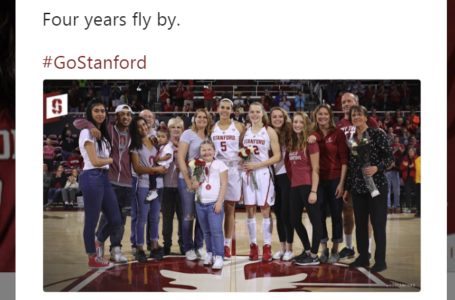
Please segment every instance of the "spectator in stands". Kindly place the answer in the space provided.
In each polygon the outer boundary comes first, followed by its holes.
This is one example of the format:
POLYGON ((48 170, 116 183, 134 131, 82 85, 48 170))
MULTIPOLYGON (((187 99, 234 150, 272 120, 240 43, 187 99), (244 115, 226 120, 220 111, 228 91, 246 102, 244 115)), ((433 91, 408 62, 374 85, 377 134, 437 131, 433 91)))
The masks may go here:
POLYGON ((376 94, 376 98, 378 103, 384 105, 385 101, 384 103, 384 98, 387 93, 385 90, 385 88, 383 85, 379 87, 379 89, 376 94))
MULTIPOLYGON (((373 94, 371 99, 368 102, 366 101, 363 102, 367 105, 368 109, 372 110, 375 109, 376 111, 376 109, 381 107, 381 104, 378 103, 376 97, 377 96, 373 94)), ((359 100, 360 102, 360 99, 359 100)))
POLYGON ((80 98, 70 89, 69 91, 68 89, 68 99, 70 110, 70 112, 79 112, 79 108, 81 104, 80 98))
POLYGON ((48 194, 48 203, 43 207, 50 207, 58 198, 61 194, 61 192, 66 183, 67 179, 63 166, 59 166, 57 170, 57 173, 52 175, 52 178, 50 188, 48 194))
POLYGON ((96 90, 94 84, 93 80, 92 82, 91 80, 88 85, 88 88, 92 90, 93 95, 96 96, 97 91, 96 90))
POLYGON ((406 197, 406 206, 403 210, 404 213, 411 213, 411 188, 415 191, 416 187, 416 165, 415 161, 418 157, 414 148, 410 148, 407 153, 408 155, 403 158, 400 168, 401 176, 404 182, 405 191, 406 197))
MULTIPOLYGON (((295 98, 295 103, 296 111, 304 111, 305 101, 305 97, 302 92, 301 90, 300 90, 295 98)), ((335 103, 335 99, 334 97, 334 101, 335 103)))
POLYGON ((193 93, 190 85, 187 85, 186 90, 183 94, 184 100, 184 104, 186 105, 191 104, 191 106, 193 105, 193 101, 194 95, 193 93))
POLYGON ((126 87, 124 87, 122 93, 122 95, 120 97, 120 104, 124 104, 129 105, 130 100, 129 99, 130 95, 128 91, 128 88, 126 87))
POLYGON ((212 111, 217 112, 220 104, 220 100, 219 97, 216 97, 215 99, 215 103, 213 103, 212 107, 212 111))
POLYGON ((130 96, 129 99, 130 101, 135 100, 137 101, 137 95, 138 91, 137 90, 139 86, 139 85, 136 80, 132 80, 131 85, 129 96, 130 96))
POLYGON ((67 160, 66 168, 69 169, 75 169, 79 171, 82 169, 83 163, 83 157, 78 154, 77 150, 73 149, 72 152, 72 154, 67 160))
POLYGON ((281 89, 279 89, 278 95, 275 96, 273 106, 280 106, 280 104, 281 100, 284 95, 283 94, 283 90, 281 89))
POLYGON ((239 122, 243 124, 245 124, 245 118, 244 120, 243 116, 240 115, 240 112, 237 108, 235 111, 234 117, 233 115, 232 119, 239 122))
POLYGON ((45 204, 48 199, 48 193, 51 185, 52 179, 52 175, 48 170, 48 166, 45 164, 43 164, 43 202, 44 200, 45 204))
POLYGON ((52 145, 52 141, 51 139, 47 139, 46 142, 46 146, 44 146, 43 153, 44 157, 43 155, 44 163, 48 166, 48 170, 51 171, 53 170, 53 163, 55 147, 53 146, 52 145))
POLYGON ((405 153, 405 148, 403 144, 400 143, 400 139, 399 136, 395 136, 393 140, 393 143, 390 145, 392 149, 393 154, 395 157, 402 158, 404 151, 405 153))
POLYGON ((387 134, 386 135, 390 145, 394 143, 394 139, 396 135, 393 132, 393 128, 391 127, 389 127, 387 131, 387 134))
POLYGON ((291 104, 291 103, 288 99, 287 101, 287 96, 283 95, 283 96, 280 101, 279 106, 285 110, 288 114, 289 115, 291 104))
POLYGON ((104 104, 107 107, 105 108, 109 107, 109 102, 110 94, 111 90, 107 80, 104 80, 103 85, 100 86, 101 94, 101 99, 104 104))
POLYGON ((355 85, 353 86, 355 87, 353 87, 356 92, 359 92, 363 94, 364 86, 365 85, 362 85, 360 80, 357 80, 355 85))
MULTIPOLYGON (((337 98, 335 100, 335 111, 342 111, 342 103, 341 99, 342 99, 343 92, 340 91, 337 98)), ((344 117, 344 113, 343 112, 341 113, 337 113, 336 116, 342 118, 344 117)))
POLYGON ((141 107, 139 107, 139 106, 136 101, 137 100, 132 100, 131 106, 131 110, 134 112, 139 112, 141 111, 141 107))
POLYGON ((348 84, 346 80, 342 80, 342 84, 340 85, 339 89, 342 94, 349 92, 351 89, 350 85, 348 84))
POLYGON ((367 90, 365 90, 364 95, 364 102, 365 104, 372 103, 372 102, 373 94, 376 99, 376 96, 374 90, 373 90, 371 85, 368 85, 367 90))
POLYGON ((179 108, 180 109, 183 107, 184 103, 184 87, 182 81, 178 81, 176 89, 175 100, 175 106, 179 108))
POLYGON ((85 98, 84 102, 85 106, 89 103, 87 102, 90 102, 95 96, 92 89, 89 89, 85 98))
POLYGON ((420 155, 420 145, 417 141, 415 136, 413 135, 412 135, 409 140, 407 147, 407 149, 412 148, 416 149, 417 156, 418 155, 420 155))
POLYGON ((402 113, 400 109, 396 109, 395 113, 393 117, 394 124, 395 123, 397 123, 399 118, 403 118, 403 117, 402 113))
POLYGON ((391 166, 387 170, 387 174, 386 172, 388 184, 388 206, 389 212, 399 212, 400 206, 400 175, 399 173, 400 169, 401 159, 395 156, 394 157, 394 161, 391 166), (394 204, 395 210, 391 203, 391 196, 392 190, 394 195, 394 204))
POLYGON ((74 205, 74 201, 76 198, 76 196, 80 191, 78 183, 78 179, 79 173, 77 169, 73 169, 72 171, 72 175, 69 176, 65 185, 61 192, 64 203, 64 208, 67 209, 73 209, 74 205))
POLYGON ((385 112, 384 117, 382 120, 382 122, 384 126, 384 128, 388 131, 389 128, 392 128, 392 126, 394 123, 393 119, 390 117, 390 113, 389 112, 385 112))
POLYGON ((261 98, 260 102, 263 106, 265 111, 268 112, 270 107, 269 108, 269 103, 265 101, 265 97, 263 96, 261 96, 261 98))
POLYGON ((164 111, 167 112, 172 112, 174 111, 174 107, 171 103, 171 99, 169 98, 167 98, 166 101, 166 105, 164 107, 164 111))
POLYGON ((420 219, 421 207, 421 196, 420 192, 421 184, 421 160, 420 156, 415 159, 415 170, 416 168, 415 183, 416 183, 415 190, 416 205, 417 213, 413 216, 420 219))
MULTIPOLYGON (((327 83, 326 88, 328 103, 331 104, 335 103, 336 94, 338 87, 335 80, 329 80, 327 83)), ((297 96, 296 98, 296 105, 297 103, 297 96)), ((299 93, 301 92, 300 90, 299 93)))
POLYGON ((247 95, 245 100, 244 101, 245 106, 244 109, 246 111, 248 111, 249 107, 253 102, 250 98, 250 95, 247 95))
POLYGON ((399 117, 397 120, 397 123, 393 124, 392 126, 393 130, 396 135, 400 135, 401 133, 401 131, 403 127, 403 118, 399 117))
POLYGON ((415 130, 413 126, 412 128, 411 121, 408 120, 410 119, 406 119, 405 123, 403 128, 406 128, 408 131, 410 135, 411 135, 415 134, 415 130))
POLYGON ((167 99, 170 98, 170 91, 168 90, 169 84, 165 85, 167 86, 162 86, 162 89, 160 93, 161 111, 165 111, 165 106, 167 102, 167 99))
POLYGON ((371 111, 371 117, 374 118, 378 123, 381 119, 379 115, 377 115, 377 111, 376 108, 373 108, 371 111))
POLYGON ((111 96, 112 100, 119 100, 121 95, 121 91, 119 87, 117 86, 117 82, 114 82, 113 87, 111 90, 111 96))
POLYGON ((393 109, 393 105, 391 99, 388 94, 384 94, 383 103, 381 104, 384 109, 387 110, 391 110, 393 109))
POLYGON ((272 99, 273 99, 268 90, 269 89, 265 89, 264 94, 264 96, 265 102, 269 104, 269 107, 273 104, 272 99))
POLYGON ((396 85, 395 84, 391 93, 391 100, 393 107, 393 109, 398 109, 400 106, 400 94, 398 90, 396 85))
POLYGON ((407 83, 408 82, 404 81, 402 87, 400 91, 400 95, 402 99, 401 102, 402 105, 404 106, 408 106, 410 103, 410 95, 411 91, 409 87, 408 88, 407 83))
POLYGON ((355 94, 356 94, 359 100, 359 103, 364 103, 364 99, 363 90, 362 88, 358 87, 356 91, 355 89, 355 94))
POLYGON ((406 127, 403 127, 401 131, 400 139, 400 143, 403 144, 406 148, 407 146, 407 145, 410 139, 410 135, 406 127))
POLYGON ((144 80, 140 83, 139 87, 141 91, 140 92, 141 97, 140 101, 141 101, 143 105, 148 106, 148 97, 149 89, 148 84, 146 80, 144 80))
POLYGON ((413 128, 413 132, 419 128, 420 120, 419 116, 417 116, 414 109, 412 109, 410 114, 411 115, 407 117, 407 120, 409 120, 411 125, 413 128))
POLYGON ((174 109, 174 115, 173 113, 172 117, 175 118, 181 115, 179 111, 177 106, 175 106, 174 109))
POLYGON ((210 83, 208 83, 208 85, 204 87, 204 92, 203 90, 204 98, 204 107, 208 110, 210 110, 212 107, 213 97, 215 96, 215 92, 212 88, 212 84, 210 83))
POLYGON ((67 161, 70 156, 71 156, 72 152, 77 146, 77 141, 72 137, 72 133, 69 129, 70 125, 68 122, 63 129, 61 133, 62 139, 62 159, 63 161, 67 161))
POLYGON ((245 106, 244 101, 241 97, 241 93, 240 95, 239 93, 236 100, 234 100, 234 108, 235 110, 241 108, 243 109, 241 110, 245 110, 245 106))
MULTIPOLYGON (((183 113, 179 116, 183 117, 189 117, 188 109, 189 105, 188 106, 184 106, 182 110, 183 113)), ((175 118, 177 118, 176 116, 175 118)))

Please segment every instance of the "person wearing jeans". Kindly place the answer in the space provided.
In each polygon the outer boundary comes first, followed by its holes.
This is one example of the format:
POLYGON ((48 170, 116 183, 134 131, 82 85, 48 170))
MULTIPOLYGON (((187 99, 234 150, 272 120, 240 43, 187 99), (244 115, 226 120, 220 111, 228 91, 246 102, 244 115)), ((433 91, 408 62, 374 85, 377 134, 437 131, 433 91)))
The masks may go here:
POLYGON ((394 162, 387 170, 386 177, 387 175, 388 187, 388 197, 387 204, 389 211, 394 211, 393 207, 391 203, 391 194, 393 190, 394 198, 394 202, 395 212, 398 212, 400 207, 400 179, 399 168, 401 159, 395 156, 394 157, 394 162))
POLYGON ((57 170, 57 173, 52 175, 52 178, 50 186, 51 187, 48 192, 48 203, 44 206, 46 207, 50 207, 58 198, 61 194, 62 193, 62 189, 64 188, 67 181, 67 176, 64 172, 64 170, 63 166, 59 166, 57 170))

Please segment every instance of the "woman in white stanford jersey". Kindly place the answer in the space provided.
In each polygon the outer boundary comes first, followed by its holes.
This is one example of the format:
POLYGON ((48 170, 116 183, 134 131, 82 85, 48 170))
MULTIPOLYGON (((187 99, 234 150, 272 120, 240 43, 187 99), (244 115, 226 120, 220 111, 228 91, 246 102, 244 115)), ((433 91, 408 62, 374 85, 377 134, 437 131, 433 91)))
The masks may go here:
POLYGON ((242 174, 244 202, 247 212, 247 228, 249 236, 250 246, 250 260, 258 260, 258 248, 256 240, 256 221, 255 219, 256 205, 260 206, 263 217, 263 227, 264 243, 262 261, 271 261, 272 257, 271 253, 272 221, 270 217, 270 206, 274 205, 274 187, 269 166, 278 163, 281 159, 281 152, 277 134, 275 130, 267 126, 269 122, 267 115, 263 107, 260 103, 256 102, 250 105, 248 114, 251 121, 252 125, 246 132, 243 141, 243 145, 248 147, 250 146, 254 148, 251 161, 247 162, 242 165, 242 174), (257 183, 258 189, 255 188, 248 171, 252 172, 257 183), (271 148, 273 155, 269 159, 269 151, 271 148))
POLYGON ((220 117, 220 121, 213 125, 211 137, 216 149, 215 159, 220 160, 228 166, 228 187, 224 204, 225 213, 224 234, 224 259, 228 261, 231 257, 230 248, 230 244, 234 227, 234 222, 235 204, 240 201, 242 194, 242 190, 238 188, 242 181, 241 180, 238 162, 238 153, 242 139, 246 127, 241 123, 230 119, 233 109, 233 104, 231 100, 224 98, 220 102, 218 110, 220 117))

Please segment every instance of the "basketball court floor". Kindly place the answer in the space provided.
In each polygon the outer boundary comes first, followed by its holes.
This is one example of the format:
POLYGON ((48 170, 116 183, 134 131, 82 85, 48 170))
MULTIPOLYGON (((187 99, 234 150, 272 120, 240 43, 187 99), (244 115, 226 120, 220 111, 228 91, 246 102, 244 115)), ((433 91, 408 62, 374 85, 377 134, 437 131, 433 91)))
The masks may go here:
MULTIPOLYGON (((129 217, 128 216, 122 251, 131 260, 126 264, 119 264, 108 270, 88 270, 83 238, 84 210, 64 211, 57 209, 43 211, 44 235, 44 291, 80 292, 85 291, 107 291, 202 292, 333 292, 338 291, 353 292, 419 292, 421 285, 420 219, 414 218, 414 214, 389 214, 387 224, 387 259, 388 269, 380 273, 370 273, 368 268, 351 269, 346 266, 355 259, 344 260, 335 265, 323 264, 316 266, 300 266, 287 262, 275 260, 268 262, 248 260, 249 246, 245 212, 236 212, 235 234, 231 246, 233 256, 231 261, 225 261, 223 270, 212 270, 210 266, 204 266, 202 260, 188 261, 179 252, 177 241, 177 218, 174 222, 173 245, 171 249, 171 255, 165 256, 163 261, 155 261, 151 259, 146 263, 137 263, 131 253, 129 217)), ((262 215, 256 213, 258 246, 262 255, 262 215)), ((274 228, 272 242, 272 253, 278 251, 280 246, 276 229, 274 228)), ((294 241, 294 254, 300 254, 303 248, 296 234, 294 241)), ((307 214, 303 213, 303 220, 309 234, 313 233, 307 214)), ((371 249, 373 257, 370 263, 374 265, 374 254, 375 246, 373 238, 371 249)), ((108 239, 105 246, 107 251, 110 243, 108 239)), ((331 225, 328 218, 329 238, 331 225)), ((160 226, 160 245, 162 240, 160 226)), ((109 259, 107 252, 104 259, 109 259)), ((342 243, 340 250, 345 247, 342 243)), ((354 234, 354 248, 356 243, 354 234)))

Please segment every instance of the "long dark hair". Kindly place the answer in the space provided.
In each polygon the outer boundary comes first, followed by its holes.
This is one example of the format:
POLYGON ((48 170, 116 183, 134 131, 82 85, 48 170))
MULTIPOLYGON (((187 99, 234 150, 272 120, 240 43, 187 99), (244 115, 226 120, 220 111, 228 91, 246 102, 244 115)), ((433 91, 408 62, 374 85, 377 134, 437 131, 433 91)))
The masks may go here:
MULTIPOLYGON (((97 139, 98 148, 98 152, 102 153, 102 144, 105 139, 109 145, 108 150, 109 148, 109 153, 111 152, 112 146, 110 137, 108 133, 107 127, 108 117, 107 110, 105 114, 105 119, 101 124, 99 129, 101 133, 101 134, 104 139, 98 140, 97 139)), ((106 109, 102 101, 96 98, 92 99, 87 105, 86 110, 86 119, 92 123, 96 128, 97 126, 95 120, 93 119, 92 112, 93 107, 101 105, 105 109, 106 109)))
POLYGON ((0 5, 0 49, 2 49, 0 52, 0 93, 1 97, 0 102, 0 110, 7 108, 14 116, 15 108, 15 1, 2 1, 0 5))
POLYGON ((129 125, 129 132, 131 137, 131 141, 130 150, 141 150, 142 148, 143 143, 142 142, 142 138, 138 130, 137 123, 138 121, 143 120, 146 124, 146 120, 143 117, 135 116, 129 125))

